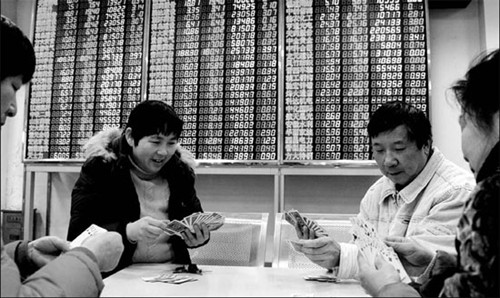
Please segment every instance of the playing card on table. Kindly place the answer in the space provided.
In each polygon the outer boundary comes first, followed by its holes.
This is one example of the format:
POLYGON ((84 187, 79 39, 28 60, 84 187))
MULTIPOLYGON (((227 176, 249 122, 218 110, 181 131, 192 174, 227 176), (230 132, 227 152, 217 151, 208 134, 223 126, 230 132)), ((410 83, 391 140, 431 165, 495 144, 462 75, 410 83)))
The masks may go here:
POLYGON ((308 281, 312 281, 327 282, 337 282, 338 280, 338 278, 337 277, 332 275, 325 274, 323 275, 312 275, 304 276, 304 279, 308 281))
POLYGON ((163 280, 165 280, 171 278, 173 274, 172 272, 166 271, 168 272, 163 272, 157 275, 150 277, 142 277, 143 280, 147 282, 160 282, 163 280))
POLYGON ((151 277, 143 277, 142 279, 147 282, 159 282, 175 284, 181 284, 190 281, 196 281, 197 279, 193 277, 187 275, 183 275, 177 274, 170 272, 165 272, 159 274, 159 275, 151 277))

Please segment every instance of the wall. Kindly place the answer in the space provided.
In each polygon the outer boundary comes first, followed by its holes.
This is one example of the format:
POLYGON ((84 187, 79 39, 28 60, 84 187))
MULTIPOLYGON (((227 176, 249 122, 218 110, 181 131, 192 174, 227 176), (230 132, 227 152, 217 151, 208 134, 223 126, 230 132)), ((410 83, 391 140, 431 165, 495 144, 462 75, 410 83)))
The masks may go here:
POLYGON ((481 30, 482 35, 481 36, 482 45, 484 45, 483 49, 488 50, 499 48, 499 31, 500 27, 499 20, 500 2, 497 0, 480 0, 480 17, 479 19, 483 21, 480 22, 481 30))
MULTIPOLYGON (((456 80, 464 75, 468 68, 470 61, 485 49, 485 38, 488 37, 488 44, 498 44, 498 35, 489 34, 486 36, 481 28, 485 28, 483 24, 483 0, 473 1, 464 9, 435 9, 429 11, 430 21, 430 57, 431 102, 430 109, 433 128, 434 144, 451 160, 466 169, 469 168, 462 155, 461 149, 460 129, 458 123, 459 109, 454 103, 453 97, 446 94, 448 89, 456 80)), ((497 8, 493 13, 488 13, 488 32, 495 31, 491 29, 496 18, 496 29, 498 33, 498 1, 485 0, 488 8, 491 10, 492 2, 496 2, 497 8)))

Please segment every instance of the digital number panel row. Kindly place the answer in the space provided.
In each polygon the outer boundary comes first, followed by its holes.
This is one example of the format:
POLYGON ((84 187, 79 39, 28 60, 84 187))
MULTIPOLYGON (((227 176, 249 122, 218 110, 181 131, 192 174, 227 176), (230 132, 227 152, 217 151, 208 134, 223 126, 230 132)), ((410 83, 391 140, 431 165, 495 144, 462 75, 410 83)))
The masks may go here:
POLYGON ((284 2, 251 0, 38 0, 37 5, 34 42, 37 59, 37 68, 32 82, 29 102, 26 159, 81 159, 84 142, 96 132, 112 127, 123 126, 132 108, 144 99, 164 100, 173 106, 185 123, 181 143, 200 159, 255 161, 332 160, 365 160, 370 158, 370 145, 365 129, 370 115, 381 103, 391 100, 405 100, 427 111, 428 104, 428 79, 425 0, 288 0, 284 2), (282 96, 278 97, 279 73, 283 73, 282 96), (282 61, 278 51, 280 44, 284 48, 282 61), (278 23, 283 18, 283 29, 278 23), (283 118, 278 112, 283 108, 283 118), (283 154, 279 156, 279 145, 283 154))

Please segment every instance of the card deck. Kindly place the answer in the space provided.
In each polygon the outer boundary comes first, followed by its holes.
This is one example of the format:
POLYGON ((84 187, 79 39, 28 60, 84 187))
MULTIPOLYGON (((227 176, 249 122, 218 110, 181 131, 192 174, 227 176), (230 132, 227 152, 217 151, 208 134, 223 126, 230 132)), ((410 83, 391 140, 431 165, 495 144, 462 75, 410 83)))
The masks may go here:
POLYGON ((175 220, 167 222, 167 228, 163 231, 170 235, 176 235, 181 236, 183 231, 188 230, 192 233, 194 233, 194 224, 198 224, 205 223, 210 231, 218 230, 224 223, 224 217, 220 214, 215 212, 205 213, 197 212, 185 217, 181 220, 175 220))
POLYGON ((187 225, 177 220, 172 220, 174 221, 170 221, 167 225, 167 230, 169 230, 173 232, 174 234, 181 235, 181 232, 185 231, 190 229, 187 225))
POLYGON ((320 226, 317 222, 301 215, 297 210, 292 209, 284 213, 285 220, 293 226, 298 226, 301 231, 303 227, 306 226, 315 233, 316 237, 328 236, 328 234, 325 229, 320 226))
POLYGON ((284 215, 286 221, 292 225, 295 226, 296 222, 294 218, 292 218, 290 214, 287 212, 285 212, 284 215))
POLYGON ((337 282, 338 280, 338 278, 332 275, 328 275, 324 274, 326 275, 312 275, 304 276, 304 279, 308 281, 312 281, 327 282, 337 282))
POLYGON ((175 284, 180 284, 191 281, 196 281, 197 279, 193 277, 186 275, 182 275, 170 272, 165 272, 159 274, 159 275, 151 277, 143 277, 142 279, 147 282, 159 282, 175 284))
POLYGON ((288 213, 295 221, 296 222, 299 229, 302 230, 305 225, 306 227, 306 223, 304 219, 297 210, 290 210, 288 213))
POLYGON ((402 281, 406 283, 412 282, 404 268, 399 258, 393 249, 385 244, 379 237, 375 227, 368 222, 356 217, 350 218, 352 225, 351 232, 354 237, 354 242, 370 264, 374 266, 376 256, 379 254, 397 270, 402 281))

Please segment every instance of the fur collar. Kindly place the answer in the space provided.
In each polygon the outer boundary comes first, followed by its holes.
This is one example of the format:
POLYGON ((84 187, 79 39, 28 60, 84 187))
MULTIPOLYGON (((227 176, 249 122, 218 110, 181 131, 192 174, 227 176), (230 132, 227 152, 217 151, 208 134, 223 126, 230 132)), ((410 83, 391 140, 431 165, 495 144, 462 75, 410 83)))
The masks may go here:
MULTIPOLYGON (((118 159, 117 155, 119 153, 113 144, 119 142, 122 135, 122 129, 118 128, 110 128, 110 129, 99 132, 89 139, 83 147, 84 154, 86 159, 93 157, 100 156, 109 161, 118 159)), ((177 151, 180 155, 180 160, 186 164, 194 170, 198 165, 198 163, 192 153, 183 147, 179 144, 177 151)))

